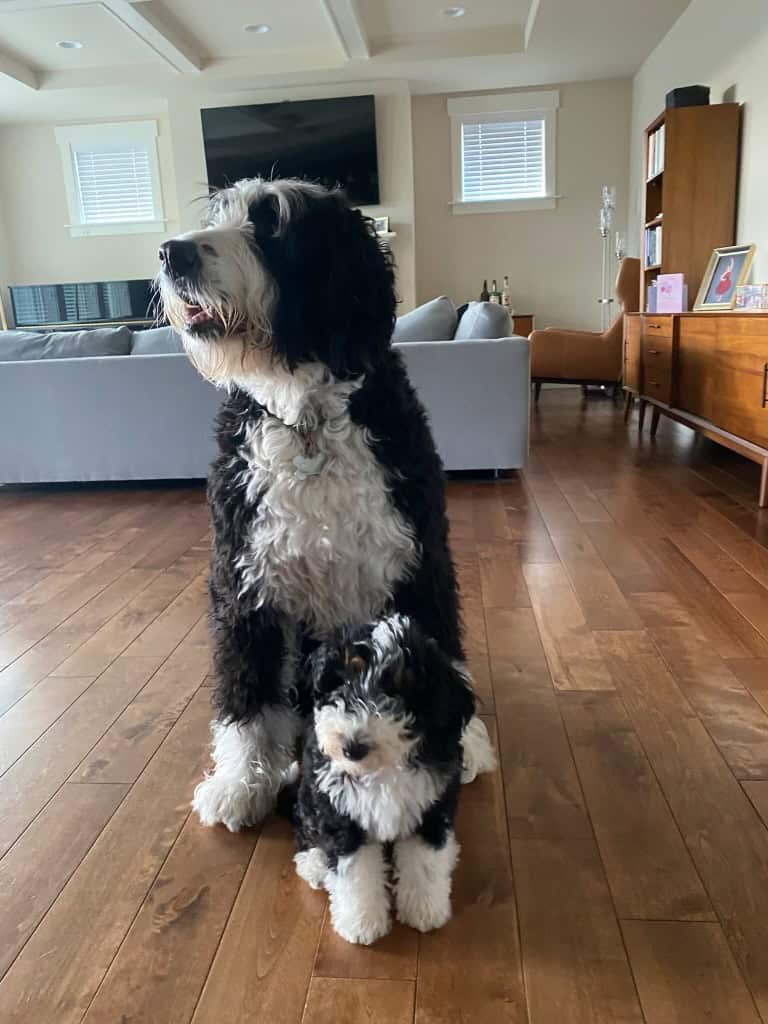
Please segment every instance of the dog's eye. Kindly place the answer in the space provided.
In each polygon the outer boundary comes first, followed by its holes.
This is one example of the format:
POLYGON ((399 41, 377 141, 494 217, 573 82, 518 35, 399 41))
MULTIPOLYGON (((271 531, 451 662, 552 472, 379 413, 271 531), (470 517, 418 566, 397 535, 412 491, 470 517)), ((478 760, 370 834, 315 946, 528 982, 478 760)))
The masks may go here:
POLYGON ((216 252, 214 246, 208 243, 201 243, 200 248, 207 254, 215 256, 216 252))

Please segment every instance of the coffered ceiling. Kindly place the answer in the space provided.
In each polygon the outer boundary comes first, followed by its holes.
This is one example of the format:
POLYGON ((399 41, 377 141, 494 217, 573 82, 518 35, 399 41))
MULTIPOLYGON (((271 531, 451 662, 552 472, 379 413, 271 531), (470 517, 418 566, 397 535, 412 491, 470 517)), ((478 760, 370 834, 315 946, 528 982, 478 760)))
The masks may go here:
POLYGON ((445 0, 0 0, 0 120, 25 120, 59 116, 72 105, 89 112, 101 103, 151 94, 166 97, 180 90, 269 89, 292 85, 396 79, 407 81, 414 92, 489 88, 631 74, 685 8, 690 0, 527 0, 467 0, 461 5, 448 5, 445 0))

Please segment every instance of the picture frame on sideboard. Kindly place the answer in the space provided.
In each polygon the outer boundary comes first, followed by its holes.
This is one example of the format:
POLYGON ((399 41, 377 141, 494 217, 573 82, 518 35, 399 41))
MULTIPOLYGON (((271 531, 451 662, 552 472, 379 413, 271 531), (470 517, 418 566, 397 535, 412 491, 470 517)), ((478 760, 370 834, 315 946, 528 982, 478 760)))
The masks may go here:
POLYGON ((735 304, 736 288, 746 283, 754 256, 756 248, 754 244, 737 245, 718 247, 713 250, 693 308, 695 312, 732 310, 735 304))

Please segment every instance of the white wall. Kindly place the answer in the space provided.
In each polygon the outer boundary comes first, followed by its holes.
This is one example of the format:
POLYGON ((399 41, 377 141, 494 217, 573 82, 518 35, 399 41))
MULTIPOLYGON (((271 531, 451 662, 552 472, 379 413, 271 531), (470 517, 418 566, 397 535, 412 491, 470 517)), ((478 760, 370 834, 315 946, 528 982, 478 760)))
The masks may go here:
POLYGON ((413 102, 416 212, 416 261, 417 301, 423 301, 445 292, 458 304, 478 296, 483 280, 510 274, 512 299, 518 313, 534 313, 537 327, 552 325, 574 328, 598 329, 600 321, 601 250, 598 226, 601 186, 605 183, 617 187, 616 228, 626 229, 627 179, 629 149, 630 79, 560 84, 560 108, 557 115, 557 190, 562 196, 554 210, 488 214, 453 214, 449 205, 452 196, 451 177, 450 129, 445 95, 417 96, 413 102))
MULTIPOLYGON (((0 304, 5 313, 6 318, 10 318, 10 307, 8 294, 6 289, 9 281, 10 268, 3 208, 1 204, 0 207, 0 304)), ((0 317, 0 329, 2 329, 2 317, 0 317)), ((0 204, 3 198, 0 194, 0 204)))
MULTIPOLYGON (((167 236, 198 226, 206 175, 200 115, 200 107, 266 101, 275 98, 263 92, 255 93, 191 95, 181 92, 167 99, 161 112, 148 109, 141 117, 157 119, 159 127, 158 145, 167 225, 163 233, 72 238, 66 226, 69 220, 59 151, 52 124, 0 125, 0 194, 3 198, 8 258, 5 271, 9 285, 155 276, 158 244, 167 236)), ((392 244, 398 264, 398 285, 403 309, 411 308, 414 299, 413 170, 410 94, 397 82, 375 90, 366 82, 367 91, 377 92, 376 107, 382 205, 367 211, 377 215, 388 214, 398 237, 392 244)), ((305 90, 301 94, 291 91, 291 98, 359 92, 360 88, 305 90)), ((0 233, 0 284, 3 279, 3 247, 0 233)))
POLYGON ((768 4, 763 0, 741 0, 736 4, 725 4, 718 0, 694 0, 688 8, 642 65, 634 79, 632 116, 631 171, 631 252, 639 254, 640 241, 642 148, 643 129, 663 109, 665 95, 672 87, 696 84, 710 85, 710 102, 737 101, 743 104, 743 130, 740 187, 736 241, 740 243, 755 242, 758 247, 752 276, 755 281, 768 281, 768 188, 766 184, 768 161, 768 4))
POLYGON ((0 194, 3 198, 8 264, 8 284, 27 284, 154 277, 157 247, 167 234, 178 232, 179 223, 168 113, 148 110, 147 117, 158 121, 158 150, 167 223, 165 232, 117 236, 96 236, 73 238, 66 226, 70 219, 67 205, 60 152, 54 136, 54 126, 46 124, 10 125, 0 128, 0 194))

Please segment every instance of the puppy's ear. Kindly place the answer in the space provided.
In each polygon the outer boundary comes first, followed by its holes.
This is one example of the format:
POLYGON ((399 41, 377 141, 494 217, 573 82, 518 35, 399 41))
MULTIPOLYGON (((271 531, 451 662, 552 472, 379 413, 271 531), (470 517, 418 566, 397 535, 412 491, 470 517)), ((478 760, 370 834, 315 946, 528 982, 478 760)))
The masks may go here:
POLYGON ((467 674, 455 665, 433 638, 424 638, 418 633, 408 638, 412 657, 412 679, 420 691, 420 701, 423 711, 440 731, 461 731, 475 713, 475 699, 467 674))
POLYGON ((306 663, 306 672, 316 694, 330 693, 341 685, 343 678, 343 665, 339 650, 326 644, 322 644, 308 656, 306 663))

